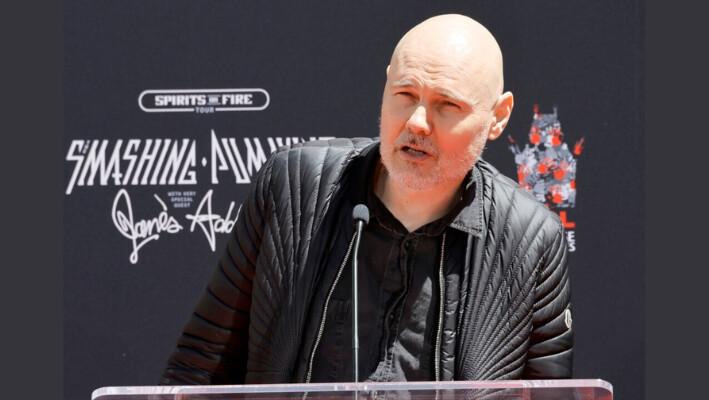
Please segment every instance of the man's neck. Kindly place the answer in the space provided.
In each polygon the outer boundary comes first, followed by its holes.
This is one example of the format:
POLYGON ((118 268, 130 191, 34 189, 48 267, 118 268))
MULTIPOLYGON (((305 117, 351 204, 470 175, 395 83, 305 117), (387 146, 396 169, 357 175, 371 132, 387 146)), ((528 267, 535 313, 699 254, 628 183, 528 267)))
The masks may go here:
POLYGON ((390 178, 385 168, 379 163, 374 181, 374 192, 396 219, 401 222, 408 231, 412 232, 424 225, 439 219, 448 213, 460 200, 461 195, 460 190, 462 182, 452 182, 443 184, 428 190, 415 190, 399 185, 390 178))

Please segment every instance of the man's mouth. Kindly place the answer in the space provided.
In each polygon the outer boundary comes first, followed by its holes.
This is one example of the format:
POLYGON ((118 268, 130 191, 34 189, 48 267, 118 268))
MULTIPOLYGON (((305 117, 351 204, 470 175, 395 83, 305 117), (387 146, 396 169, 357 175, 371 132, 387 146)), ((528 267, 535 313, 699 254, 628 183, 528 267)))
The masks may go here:
POLYGON ((412 147, 407 146, 403 146, 402 150, 403 150, 414 155, 427 155, 428 153, 422 150, 412 148, 412 147))
POLYGON ((425 150, 420 148, 413 147, 405 145, 400 148, 403 156, 410 161, 421 161, 428 158, 432 156, 432 154, 425 150))

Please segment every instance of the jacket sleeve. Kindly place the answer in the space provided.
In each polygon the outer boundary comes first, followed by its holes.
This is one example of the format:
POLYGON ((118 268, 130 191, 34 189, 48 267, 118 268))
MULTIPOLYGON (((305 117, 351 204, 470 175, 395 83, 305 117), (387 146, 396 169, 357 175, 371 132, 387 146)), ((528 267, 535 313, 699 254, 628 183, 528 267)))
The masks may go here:
POLYGON ((212 384, 243 383, 245 378, 248 350, 248 340, 252 289, 256 266, 264 231, 268 188, 266 181, 271 163, 267 162, 256 176, 255 184, 241 208, 225 249, 206 287, 187 321, 172 353, 159 383, 163 385, 187 385, 191 384, 206 385, 212 384))
POLYGON ((533 328, 531 333, 526 362, 522 375, 522 379, 563 379, 572 377, 573 345, 573 333, 571 327, 571 313, 570 302, 571 292, 567 265, 568 257, 567 244, 563 228, 556 217, 558 227, 553 234, 553 238, 541 261, 535 297, 533 320, 533 328))

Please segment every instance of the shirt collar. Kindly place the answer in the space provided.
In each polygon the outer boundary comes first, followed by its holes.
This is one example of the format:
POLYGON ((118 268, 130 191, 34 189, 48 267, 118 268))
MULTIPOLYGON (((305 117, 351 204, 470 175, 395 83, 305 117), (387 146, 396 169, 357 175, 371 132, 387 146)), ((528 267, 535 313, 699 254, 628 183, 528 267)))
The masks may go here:
POLYGON ((465 187, 461 201, 454 210, 458 213, 450 224, 451 227, 473 235, 479 238, 482 238, 484 219, 483 209, 482 174, 478 168, 473 167, 466 177, 464 183, 465 187))

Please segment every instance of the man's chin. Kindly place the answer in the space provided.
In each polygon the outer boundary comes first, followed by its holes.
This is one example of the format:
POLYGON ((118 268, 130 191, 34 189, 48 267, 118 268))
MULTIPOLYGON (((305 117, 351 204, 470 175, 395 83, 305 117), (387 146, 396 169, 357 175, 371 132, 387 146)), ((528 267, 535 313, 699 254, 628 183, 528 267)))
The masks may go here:
POLYGON ((412 190, 421 191, 433 189, 441 183, 439 177, 429 172, 423 173, 419 173, 408 171, 389 171, 389 177, 399 186, 412 190))
POLYGON ((427 165, 431 163, 415 163, 404 160, 391 155, 389 157, 383 156, 381 160, 385 168, 390 179, 398 186, 412 190, 420 191, 433 189, 441 183, 441 178, 440 169, 435 165, 427 165))

